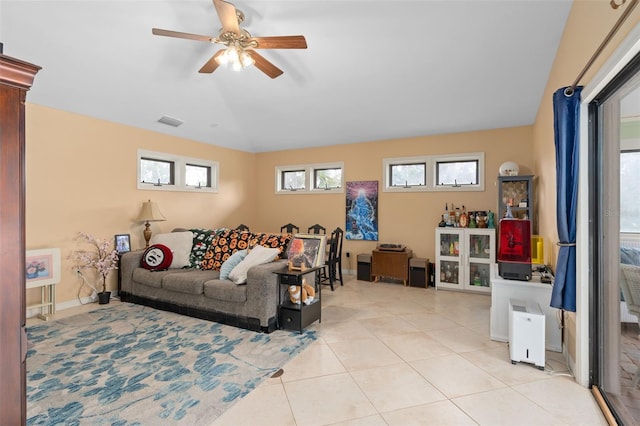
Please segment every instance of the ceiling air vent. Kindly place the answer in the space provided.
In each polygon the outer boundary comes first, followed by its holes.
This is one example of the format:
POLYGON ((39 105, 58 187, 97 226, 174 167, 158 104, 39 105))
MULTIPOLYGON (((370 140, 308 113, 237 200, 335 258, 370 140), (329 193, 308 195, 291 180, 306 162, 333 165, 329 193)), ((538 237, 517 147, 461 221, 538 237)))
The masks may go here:
POLYGON ((175 127, 177 127, 184 123, 183 122, 183 121, 176 118, 171 117, 164 115, 158 120, 158 122, 175 127))

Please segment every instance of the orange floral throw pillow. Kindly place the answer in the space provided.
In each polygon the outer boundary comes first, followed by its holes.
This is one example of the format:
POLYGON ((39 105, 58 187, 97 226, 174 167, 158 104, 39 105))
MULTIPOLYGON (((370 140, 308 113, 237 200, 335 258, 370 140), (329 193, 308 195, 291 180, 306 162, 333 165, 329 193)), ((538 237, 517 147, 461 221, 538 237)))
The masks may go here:
POLYGON ((234 253, 240 250, 247 249, 253 234, 247 231, 240 231, 236 229, 227 229, 216 236, 205 253, 201 265, 201 269, 206 270, 219 270, 223 263, 234 253))
POLYGON ((258 233, 253 235, 253 238, 249 242, 249 250, 258 245, 260 245, 269 248, 279 248, 279 254, 276 258, 276 260, 286 257, 286 251, 289 244, 292 238, 292 233, 283 234, 258 233), (283 251, 285 254, 283 257, 283 251))

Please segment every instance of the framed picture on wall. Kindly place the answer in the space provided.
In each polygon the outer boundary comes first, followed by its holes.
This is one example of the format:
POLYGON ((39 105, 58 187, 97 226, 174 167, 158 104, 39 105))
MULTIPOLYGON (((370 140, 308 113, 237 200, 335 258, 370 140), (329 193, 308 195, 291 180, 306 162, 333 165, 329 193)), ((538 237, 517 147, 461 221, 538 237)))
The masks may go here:
POLYGON ((125 253, 131 251, 130 234, 119 234, 115 235, 115 245, 116 251, 120 254, 125 253))
POLYGON ((345 237, 349 240, 361 240, 378 241, 378 181, 354 181, 346 183, 346 226, 345 237))
POLYGON ((25 267, 26 288, 45 286, 51 284, 59 283, 61 274, 60 267, 60 248, 48 248, 44 249, 30 250, 26 251, 25 267))
POLYGON ((289 246, 288 258, 289 268, 293 270, 302 270, 323 265, 326 247, 326 235, 308 234, 296 234, 292 239, 289 246))

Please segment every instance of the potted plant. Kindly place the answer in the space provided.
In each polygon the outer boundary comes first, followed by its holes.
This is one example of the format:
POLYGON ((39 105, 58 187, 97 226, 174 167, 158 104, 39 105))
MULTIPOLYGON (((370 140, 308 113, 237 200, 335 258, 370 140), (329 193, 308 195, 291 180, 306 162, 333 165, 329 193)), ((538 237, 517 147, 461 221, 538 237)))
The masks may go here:
POLYGON ((77 238, 82 244, 92 246, 91 249, 82 249, 74 250, 69 257, 75 262, 75 268, 82 269, 95 269, 100 277, 102 285, 101 292, 97 292, 99 303, 102 304, 109 303, 111 292, 106 290, 106 279, 110 272, 118 268, 118 254, 116 250, 111 248, 111 240, 99 239, 89 234, 79 232, 77 238))

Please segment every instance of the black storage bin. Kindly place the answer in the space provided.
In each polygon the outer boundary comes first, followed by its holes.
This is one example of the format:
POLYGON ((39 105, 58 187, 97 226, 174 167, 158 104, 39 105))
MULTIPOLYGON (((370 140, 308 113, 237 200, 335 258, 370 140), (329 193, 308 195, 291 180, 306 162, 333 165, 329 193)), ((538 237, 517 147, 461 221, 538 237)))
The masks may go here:
POLYGON ((357 259, 357 279, 361 281, 372 281, 371 272, 371 254, 358 254, 357 259))
POLYGON ((428 259, 416 258, 411 258, 409 261, 409 285, 413 287, 418 287, 425 288, 427 285, 427 269, 429 264, 428 259))

